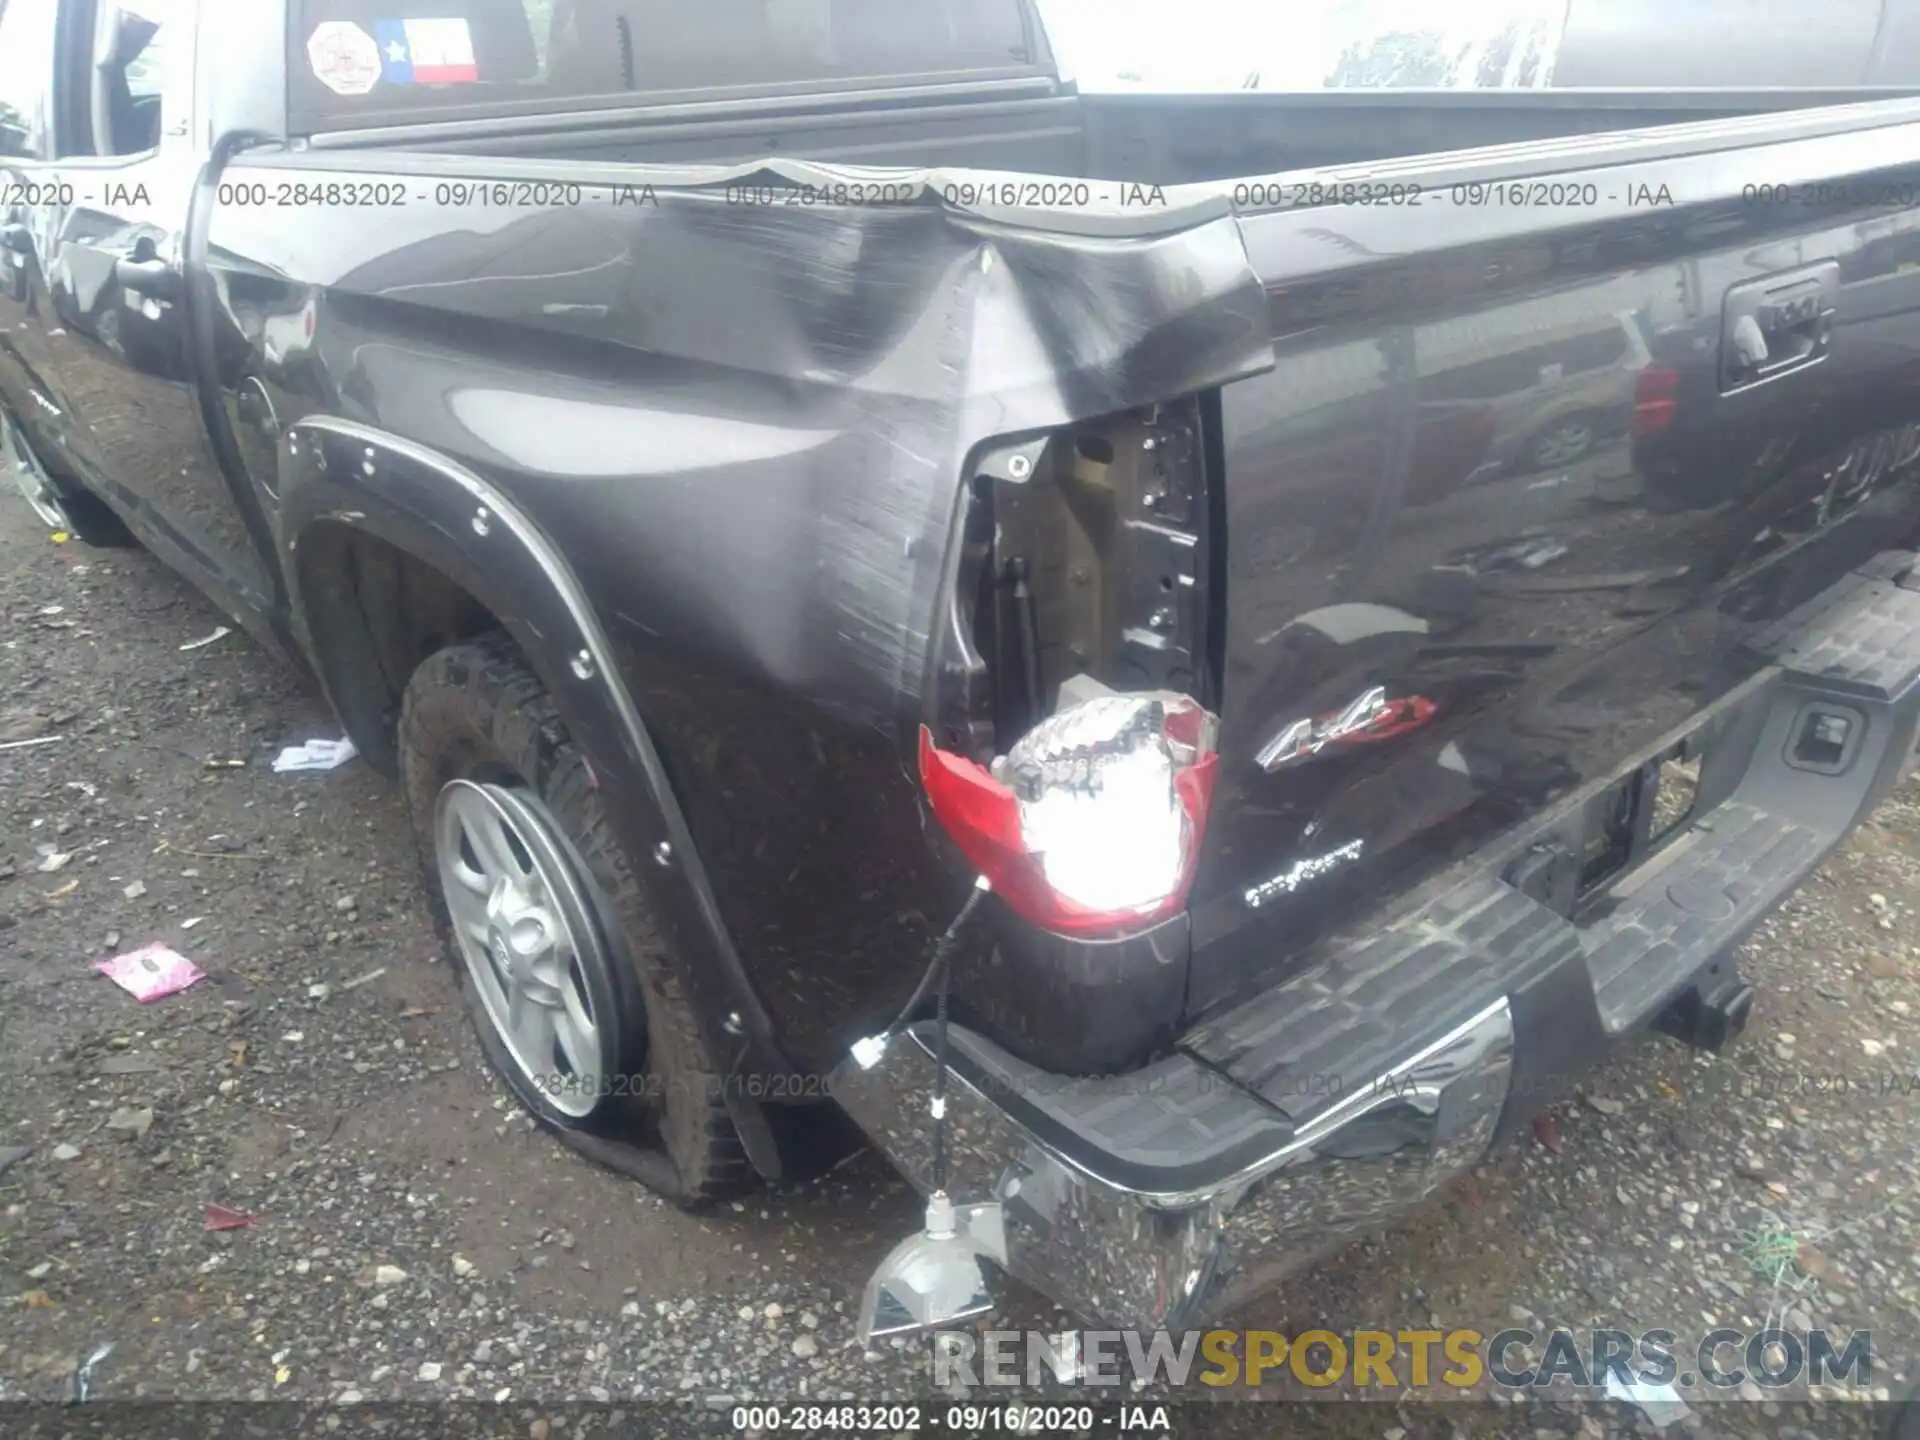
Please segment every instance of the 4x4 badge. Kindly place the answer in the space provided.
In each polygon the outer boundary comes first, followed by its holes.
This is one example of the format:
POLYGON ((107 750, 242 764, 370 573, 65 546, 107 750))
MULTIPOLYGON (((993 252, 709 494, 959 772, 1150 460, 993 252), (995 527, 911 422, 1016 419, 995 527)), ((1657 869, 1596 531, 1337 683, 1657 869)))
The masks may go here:
POLYGON ((1438 710, 1434 702, 1421 695, 1389 700, 1383 687, 1375 687, 1363 693, 1340 711, 1290 722, 1259 751, 1256 761, 1268 774, 1313 759, 1331 748, 1378 742, 1402 735, 1427 724, 1438 710))

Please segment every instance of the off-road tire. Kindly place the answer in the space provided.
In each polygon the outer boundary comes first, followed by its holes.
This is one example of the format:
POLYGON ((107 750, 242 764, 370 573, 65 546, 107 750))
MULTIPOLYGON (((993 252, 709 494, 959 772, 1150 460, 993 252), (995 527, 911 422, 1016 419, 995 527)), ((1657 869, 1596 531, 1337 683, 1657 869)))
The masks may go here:
POLYGON ((538 1120, 552 1128, 606 1135, 617 1126, 625 1137, 637 1124, 668 1161, 678 1186, 661 1185, 676 1204, 690 1208, 750 1186, 756 1179, 725 1105, 719 1070, 707 1048, 652 905, 616 837, 587 759, 565 730, 557 706, 508 637, 497 633, 443 649, 422 663, 406 687, 398 735, 402 777, 433 915, 468 996, 443 894, 434 841, 437 799, 448 781, 464 778, 528 788, 543 801, 585 872, 614 962, 615 1009, 633 1084, 613 1115, 605 1104, 585 1119, 563 1115, 509 1061, 476 999, 469 1007, 493 1065, 538 1120))

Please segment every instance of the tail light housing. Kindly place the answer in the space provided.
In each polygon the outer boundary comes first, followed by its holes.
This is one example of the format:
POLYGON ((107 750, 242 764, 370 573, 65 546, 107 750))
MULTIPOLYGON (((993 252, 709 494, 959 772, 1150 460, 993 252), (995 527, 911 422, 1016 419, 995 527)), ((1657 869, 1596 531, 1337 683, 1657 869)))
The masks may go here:
POLYGON ((1673 368, 1647 367, 1638 372, 1635 383, 1635 406, 1633 422, 1634 438, 1642 438, 1663 432, 1672 425, 1676 415, 1679 372, 1673 368))
POLYGON ((919 761, 923 785, 934 814, 958 847, 1014 911, 1045 930, 1081 938, 1110 937, 1149 927, 1183 910, 1192 885, 1217 772, 1216 718, 1187 696, 1159 693, 1148 695, 1110 694, 1068 706, 1034 726, 989 768, 938 747, 929 728, 921 729, 919 761))

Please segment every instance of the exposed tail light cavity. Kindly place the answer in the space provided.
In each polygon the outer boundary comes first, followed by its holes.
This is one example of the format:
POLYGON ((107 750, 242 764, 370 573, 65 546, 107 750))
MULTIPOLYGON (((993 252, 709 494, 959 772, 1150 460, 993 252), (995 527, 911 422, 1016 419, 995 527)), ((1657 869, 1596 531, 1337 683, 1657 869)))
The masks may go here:
POLYGON ((1082 937, 1111 936, 1150 927, 1183 909, 1194 877, 1217 765, 1209 632, 1211 505, 1199 403, 1184 402, 1111 418, 1024 445, 1019 464, 982 463, 965 514, 933 713, 938 727, 921 731, 919 762, 923 787, 942 827, 1011 909, 1050 932, 1082 937))

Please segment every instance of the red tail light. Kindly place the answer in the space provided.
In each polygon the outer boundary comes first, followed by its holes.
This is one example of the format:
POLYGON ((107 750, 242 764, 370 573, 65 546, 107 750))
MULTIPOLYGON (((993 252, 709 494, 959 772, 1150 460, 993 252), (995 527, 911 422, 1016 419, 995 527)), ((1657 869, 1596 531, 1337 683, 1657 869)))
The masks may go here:
POLYGON ((1640 438, 1659 433, 1672 425, 1676 414, 1679 371, 1668 368, 1651 367, 1641 370, 1636 377, 1636 400, 1633 424, 1633 436, 1640 438))
POLYGON ((938 747, 924 726, 920 738, 920 775, 936 818, 1013 911, 1051 932, 1084 937, 1108 936, 1147 927, 1183 910, 1193 881, 1217 768, 1214 716, 1184 697, 1112 695, 1074 705, 1037 726, 989 769, 938 747))

